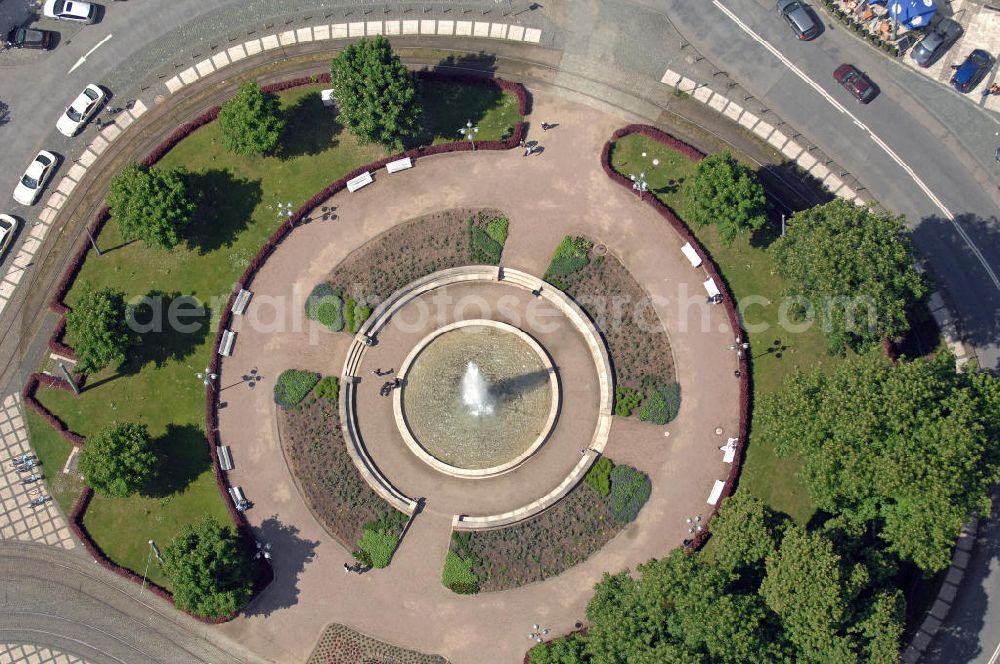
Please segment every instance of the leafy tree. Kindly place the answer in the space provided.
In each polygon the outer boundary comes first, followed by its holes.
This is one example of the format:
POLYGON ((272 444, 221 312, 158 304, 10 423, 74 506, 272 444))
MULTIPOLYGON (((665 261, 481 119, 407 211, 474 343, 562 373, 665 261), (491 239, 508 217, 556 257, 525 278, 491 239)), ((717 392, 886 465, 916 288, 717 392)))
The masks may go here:
POLYGON ((123 239, 127 241, 140 240, 152 248, 172 248, 178 244, 180 230, 190 222, 196 206, 188 194, 183 171, 179 169, 164 170, 148 168, 137 163, 131 163, 112 179, 107 198, 112 217, 118 222, 123 239))
POLYGON ((557 639, 548 644, 539 644, 531 649, 528 656, 529 664, 580 664, 590 661, 587 657, 585 649, 585 637, 579 636, 557 639))
POLYGON ((364 142, 372 142, 395 148, 401 147, 404 140, 418 135, 420 111, 412 78, 383 36, 378 36, 373 39, 361 39, 345 47, 331 63, 331 84, 334 89, 341 120, 364 142))
POLYGON ((127 308, 124 291, 111 288, 104 288, 96 291, 86 290, 74 307, 66 315, 67 331, 78 357, 77 370, 84 373, 92 373, 109 366, 116 368, 125 360, 125 352, 131 343, 132 337, 127 322, 127 308))
POLYGON ((726 569, 733 570, 763 565, 763 561, 776 550, 777 538, 773 528, 779 522, 775 514, 760 500, 753 496, 747 490, 738 492, 725 500, 724 507, 712 521, 710 526, 714 547, 714 558, 726 569))
POLYGON ((728 151, 706 157, 699 162, 695 173, 686 186, 685 198, 687 202, 686 209, 691 220, 700 226, 715 224, 722 242, 729 244, 740 234, 761 228, 766 222, 764 189, 754 173, 749 168, 735 160, 728 151))
POLYGON ((256 81, 248 81, 241 84, 236 95, 222 106, 218 117, 224 146, 230 151, 240 155, 259 155, 272 153, 278 145, 285 123, 278 98, 273 94, 263 92, 256 81))
POLYGON ((209 516, 196 527, 186 526, 163 552, 163 569, 172 582, 175 603, 178 608, 202 617, 220 617, 229 615, 238 610, 251 598, 253 584, 251 561, 238 536, 231 527, 224 526, 209 516))
POLYGON ((775 242, 772 249, 777 270, 789 283, 788 294, 803 302, 791 311, 799 319, 808 318, 810 308, 814 315, 821 315, 829 352, 841 354, 848 348, 860 352, 879 344, 884 339, 894 339, 909 330, 907 309, 925 296, 927 289, 920 274, 915 270, 912 248, 903 230, 902 218, 879 213, 839 199, 793 215, 787 226, 786 234, 775 242))
POLYGON ((130 423, 115 423, 88 438, 79 458, 79 468, 89 486, 102 495, 122 498, 139 491, 154 474, 157 458, 150 443, 148 431, 145 425, 130 423))
POLYGON ((948 567, 951 549, 969 512, 989 513, 989 490, 1000 478, 1000 451, 995 442, 1000 436, 1000 383, 986 372, 955 373, 953 355, 942 353, 934 357, 893 366, 878 355, 850 359, 830 374, 817 371, 795 374, 777 394, 763 397, 754 422, 762 438, 773 441, 780 456, 795 454, 803 460, 802 477, 816 506, 832 514, 839 515, 847 528, 870 525, 889 546, 890 551, 929 573, 948 567))

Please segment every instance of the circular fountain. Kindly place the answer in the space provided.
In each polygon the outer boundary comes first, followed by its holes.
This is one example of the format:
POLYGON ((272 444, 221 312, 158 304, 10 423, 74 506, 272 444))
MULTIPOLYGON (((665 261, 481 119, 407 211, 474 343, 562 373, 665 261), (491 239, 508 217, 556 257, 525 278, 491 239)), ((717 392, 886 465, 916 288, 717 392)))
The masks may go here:
POLYGON ((442 472, 463 477, 488 477, 512 470, 529 457, 542 445, 554 423, 558 407, 558 381, 550 359, 540 345, 526 333, 510 325, 489 320, 468 320, 444 326, 418 342, 399 370, 402 387, 393 394, 396 420, 405 442, 418 457, 442 472))

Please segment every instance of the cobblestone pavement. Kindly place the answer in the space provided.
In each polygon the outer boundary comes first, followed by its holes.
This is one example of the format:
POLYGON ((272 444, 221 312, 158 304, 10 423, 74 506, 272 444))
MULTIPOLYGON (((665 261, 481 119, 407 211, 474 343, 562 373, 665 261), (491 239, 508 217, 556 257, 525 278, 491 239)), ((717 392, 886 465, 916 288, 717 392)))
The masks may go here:
POLYGON ((40 648, 30 644, 21 644, 5 643, 0 645, 0 664, 87 664, 87 660, 81 658, 45 648, 40 648))
MULTIPOLYGON (((77 546, 66 521, 45 489, 44 479, 26 486, 19 482, 30 475, 17 473, 10 463, 14 457, 31 453, 28 432, 21 411, 20 395, 10 395, 4 399, 0 415, 0 457, 2 464, 0 475, 0 539, 12 539, 49 544, 71 550, 77 546), (43 505, 35 507, 29 503, 41 496, 47 499, 43 505)), ((56 468, 40 468, 38 472, 51 474, 63 471, 56 468)))

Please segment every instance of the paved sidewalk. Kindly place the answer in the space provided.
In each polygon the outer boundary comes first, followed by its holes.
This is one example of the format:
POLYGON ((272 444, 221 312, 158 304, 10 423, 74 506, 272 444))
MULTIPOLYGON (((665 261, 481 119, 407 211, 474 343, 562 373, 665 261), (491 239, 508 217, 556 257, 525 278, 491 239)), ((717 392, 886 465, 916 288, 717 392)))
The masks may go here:
MULTIPOLYGON (((49 544, 69 550, 74 549, 76 545, 66 522, 48 493, 43 480, 26 486, 20 484, 21 478, 29 476, 19 474, 12 468, 11 461, 14 457, 32 452, 27 429, 21 411, 21 397, 15 394, 5 398, 0 409, 0 485, 0 539, 12 539, 49 544), (40 496, 49 496, 45 504, 39 507, 32 507, 30 502, 40 496)), ((42 475, 62 472, 62 468, 39 468, 42 475)))
POLYGON ((49 649, 28 644, 0 643, 0 664, 87 664, 87 661, 78 657, 49 649))
POLYGON ((272 334, 250 323, 274 320, 273 297, 285 297, 280 321, 296 316, 311 287, 353 250, 394 225, 429 212, 456 207, 496 207, 507 213, 511 223, 503 264, 540 275, 559 241, 566 233, 584 233, 607 245, 656 299, 657 310, 669 333, 683 395, 681 415, 666 428, 629 421, 615 421, 606 451, 609 457, 635 464, 652 476, 654 494, 635 522, 585 562, 550 580, 505 592, 460 597, 441 587, 440 578, 449 530, 446 517, 429 511, 417 516, 391 567, 358 576, 345 574, 339 568, 351 555, 325 534, 306 508, 282 459, 270 389, 227 389, 219 419, 223 442, 231 445, 236 468, 230 476, 256 505, 247 515, 262 537, 272 543, 277 579, 238 619, 217 629, 253 650, 278 661, 302 661, 328 622, 341 622, 379 639, 423 652, 441 654, 454 663, 518 662, 529 644, 525 636, 533 623, 543 623, 555 633, 568 632, 583 615, 594 585, 606 571, 617 571, 667 553, 688 537, 686 517, 710 512, 706 500, 715 482, 730 472, 718 448, 738 425, 738 386, 735 355, 725 349, 735 338, 722 307, 705 305, 704 270, 691 268, 679 250, 683 243, 654 211, 608 179, 598 162, 603 142, 626 121, 538 92, 533 99, 535 126, 540 119, 560 123, 556 130, 531 134, 546 150, 527 159, 520 150, 448 155, 419 160, 412 170, 397 174, 375 173, 376 183, 353 194, 343 192, 331 201, 339 215, 336 222, 316 221, 296 230, 276 250, 250 287, 256 293, 246 316, 233 323, 240 328, 233 355, 222 363, 221 385, 235 384, 251 366, 272 379, 291 365, 339 374, 347 342, 347 335, 321 336, 319 345, 308 345, 306 333, 272 334))

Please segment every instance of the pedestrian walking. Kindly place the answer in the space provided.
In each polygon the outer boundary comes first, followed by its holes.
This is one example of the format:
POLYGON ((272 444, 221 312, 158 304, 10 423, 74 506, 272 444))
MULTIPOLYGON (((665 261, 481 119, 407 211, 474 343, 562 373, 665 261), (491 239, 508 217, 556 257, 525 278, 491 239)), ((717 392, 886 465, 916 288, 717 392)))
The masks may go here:
POLYGON ((543 131, 547 131, 551 126, 550 124, 546 122, 541 122, 541 127, 543 131))
POLYGON ((526 157, 532 152, 532 146, 526 146, 525 151, 523 156, 526 157))
POLYGON ((352 567, 350 566, 346 563, 344 563, 343 566, 345 573, 349 573, 353 571, 352 567))
POLYGON ((1000 85, 993 83, 989 89, 989 93, 994 95, 999 94, 1000 94, 1000 85))

